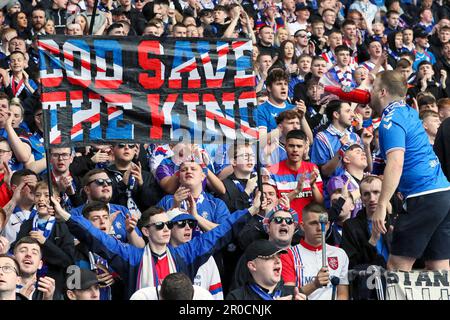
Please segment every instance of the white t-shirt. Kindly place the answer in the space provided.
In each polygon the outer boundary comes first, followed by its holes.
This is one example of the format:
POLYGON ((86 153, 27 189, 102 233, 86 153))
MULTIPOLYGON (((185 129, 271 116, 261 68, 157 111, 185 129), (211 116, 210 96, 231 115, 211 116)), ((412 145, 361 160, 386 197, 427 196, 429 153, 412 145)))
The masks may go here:
POLYGON ((15 240, 16 242, 17 235, 23 222, 29 219, 29 218, 31 211, 25 210, 21 211, 19 211, 11 214, 11 215, 8 221, 5 226, 3 231, 4 235, 8 240, 12 244, 15 240))
MULTIPOLYGON (((282 264, 282 274, 284 282, 297 282, 297 285, 301 287, 313 282, 322 266, 322 252, 321 248, 315 248, 303 242, 289 249, 287 254, 281 256, 282 264)), ((339 285, 348 285, 348 268, 349 260, 347 255, 343 249, 334 246, 326 245, 326 254, 330 278, 334 276, 340 279, 339 285)), ((327 286, 316 290, 312 294, 307 297, 311 300, 331 300, 332 296, 332 285, 330 281, 327 286)))
MULTIPOLYGON (((130 300, 159 300, 158 297, 156 290, 156 287, 146 287, 148 288, 144 288, 137 291, 131 296, 130 300)), ((193 300, 214 300, 213 296, 209 293, 209 291, 201 287, 194 285, 194 295, 193 300)), ((159 285, 158 290, 160 290, 160 286, 159 285)))
POLYGON ((207 262, 202 265, 198 270, 197 274, 194 279, 194 285, 201 287, 209 291, 215 300, 222 300, 224 299, 221 281, 220 274, 216 263, 213 257, 210 257, 207 262))
POLYGON ((309 24, 305 23, 302 24, 297 21, 296 21, 292 23, 288 23, 288 28, 291 35, 292 36, 294 36, 295 32, 301 29, 302 29, 306 30, 308 25, 309 24))

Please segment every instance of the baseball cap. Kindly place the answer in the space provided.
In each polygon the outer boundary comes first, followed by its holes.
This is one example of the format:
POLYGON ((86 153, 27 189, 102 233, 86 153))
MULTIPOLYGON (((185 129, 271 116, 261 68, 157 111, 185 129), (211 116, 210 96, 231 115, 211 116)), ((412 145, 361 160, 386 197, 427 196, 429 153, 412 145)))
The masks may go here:
POLYGON ((426 38, 428 37, 428 33, 422 28, 416 28, 418 29, 414 30, 414 38, 426 38))
POLYGON ((297 37, 298 36, 300 32, 306 32, 308 38, 309 38, 311 34, 308 32, 307 32, 306 28, 301 28, 299 29, 294 33, 294 37, 297 37))
POLYGON ((173 222, 175 222, 185 220, 192 220, 196 221, 195 217, 194 217, 188 213, 179 209, 180 208, 174 208, 166 212, 170 221, 173 222))
POLYGON ((295 11, 306 10, 310 10, 310 7, 304 3, 297 3, 295 9, 295 11))
POLYGON ((18 5, 20 8, 21 6, 21 5, 19 1, 18 1, 12 0, 14 1, 10 1, 7 5, 7 7, 6 5, 7 10, 9 10, 15 6, 18 5))
POLYGON ((92 285, 100 284, 100 282, 97 278, 97 274, 95 272, 88 269, 80 269, 80 278, 81 276, 80 283, 80 290, 85 290, 89 289, 92 285))
POLYGON ((259 239, 250 244, 245 251, 244 255, 245 255, 246 262, 251 261, 257 258, 268 258, 273 256, 279 253, 286 253, 287 251, 283 249, 279 249, 275 244, 265 239, 259 239))

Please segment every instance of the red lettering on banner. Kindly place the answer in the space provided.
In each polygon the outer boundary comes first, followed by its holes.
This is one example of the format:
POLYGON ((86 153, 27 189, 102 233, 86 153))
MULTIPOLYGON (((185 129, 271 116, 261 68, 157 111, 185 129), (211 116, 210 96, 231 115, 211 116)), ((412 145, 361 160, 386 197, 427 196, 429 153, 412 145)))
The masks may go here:
POLYGON ((166 101, 162 104, 160 99, 160 94, 147 94, 147 103, 150 108, 151 122, 150 135, 150 139, 162 139, 163 135, 163 130, 162 126, 165 124, 171 124, 171 112, 174 105, 177 99, 178 94, 168 94, 166 101), (162 105, 162 108, 158 107, 162 105))
POLYGON ((155 75, 150 77, 147 72, 139 74, 139 83, 146 89, 157 89, 161 87, 164 83, 164 65, 160 59, 154 58, 149 58, 148 54, 151 53, 158 55, 164 55, 163 48, 158 41, 142 41, 138 47, 138 58, 140 66, 146 70, 150 70, 154 71, 155 75))

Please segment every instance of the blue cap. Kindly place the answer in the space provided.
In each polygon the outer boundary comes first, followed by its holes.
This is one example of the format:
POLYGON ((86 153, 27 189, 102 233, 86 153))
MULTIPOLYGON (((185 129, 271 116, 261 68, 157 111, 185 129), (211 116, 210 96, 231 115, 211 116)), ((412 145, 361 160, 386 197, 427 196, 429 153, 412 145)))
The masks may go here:
POLYGON ((310 10, 310 7, 304 3, 297 3, 295 9, 295 11, 306 10, 310 10))

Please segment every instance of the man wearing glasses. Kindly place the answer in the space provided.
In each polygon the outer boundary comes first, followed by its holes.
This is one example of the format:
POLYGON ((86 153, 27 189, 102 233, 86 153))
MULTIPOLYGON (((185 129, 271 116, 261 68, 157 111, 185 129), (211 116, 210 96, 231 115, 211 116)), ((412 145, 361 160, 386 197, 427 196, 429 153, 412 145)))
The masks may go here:
POLYGON ((24 296, 16 292, 16 285, 20 284, 19 268, 19 264, 15 258, 6 254, 0 254, 0 300, 27 300, 24 296))
POLYGON ((112 181, 112 196, 110 202, 124 206, 139 217, 140 213, 133 212, 137 207, 141 212, 153 205, 155 205, 162 195, 161 191, 152 174, 147 171, 143 170, 141 164, 136 160, 139 149, 139 145, 130 143, 118 143, 113 146, 112 151, 114 162, 106 168, 108 175, 112 181))
MULTIPOLYGON (((175 248, 169 244, 173 224, 164 210, 155 206, 143 212, 140 222, 143 226, 141 229, 148 242, 144 249, 122 243, 116 239, 107 235, 93 226, 90 221, 78 215, 71 215, 64 210, 54 198, 53 202, 57 217, 67 221, 70 231, 83 243, 108 261, 109 265, 115 270, 128 285, 127 297, 131 296, 136 290, 150 286, 158 287, 168 274, 176 272, 186 273, 193 281, 199 268, 214 254, 228 244, 233 233, 233 229, 242 224, 248 219, 259 211, 259 195, 257 195, 253 204, 249 209, 238 211, 227 216, 223 222, 212 230, 204 233, 188 242, 175 248)), ((191 206, 192 212, 195 217, 195 206, 191 206)))
MULTIPOLYGON (((81 179, 77 176, 70 173, 70 166, 74 157, 73 157, 71 148, 50 148, 50 162, 51 166, 50 173, 50 177, 52 182, 58 189, 64 207, 69 211, 74 207, 80 206, 83 202, 79 191, 81 187, 81 179)), ((44 181, 46 181, 46 177, 42 177, 44 181)))
MULTIPOLYGON (((112 181, 104 169, 92 169, 83 178, 83 190, 85 193, 87 198, 87 202, 98 201, 102 202, 108 205, 110 215, 114 214, 115 219, 112 223, 113 228, 111 229, 110 233, 114 234, 115 238, 121 241, 132 244, 139 247, 143 247, 145 244, 142 238, 139 230, 131 227, 137 223, 137 218, 132 216, 126 207, 119 205, 110 203, 112 195, 112 181)), ((74 215, 81 216, 85 204, 71 210, 71 214, 74 215)))
MULTIPOLYGON (((253 238, 248 237, 246 248, 248 248, 254 241, 258 241, 267 238, 270 243, 280 250, 286 250, 292 246, 290 245, 298 244, 298 215, 296 211, 288 207, 284 204, 279 204, 266 210, 259 227, 262 229, 261 237, 253 232, 253 238), (295 234, 297 238, 293 240, 295 234)), ((234 276, 232 289, 238 288, 245 285, 249 281, 245 256, 244 254, 239 260, 234 271, 234 276)), ((270 186, 264 183, 263 188, 270 186)), ((243 229, 240 236, 246 231, 243 229)), ((263 207, 266 199, 263 199, 263 207)))
MULTIPOLYGON (((198 224, 197 220, 187 212, 176 208, 166 212, 170 220, 173 224, 171 235, 170 244, 175 248, 187 242, 191 241, 193 232, 196 228, 198 224)), ((215 300, 224 300, 220 274, 216 263, 213 257, 210 257, 199 269, 194 279, 194 284, 209 291, 215 300)))

